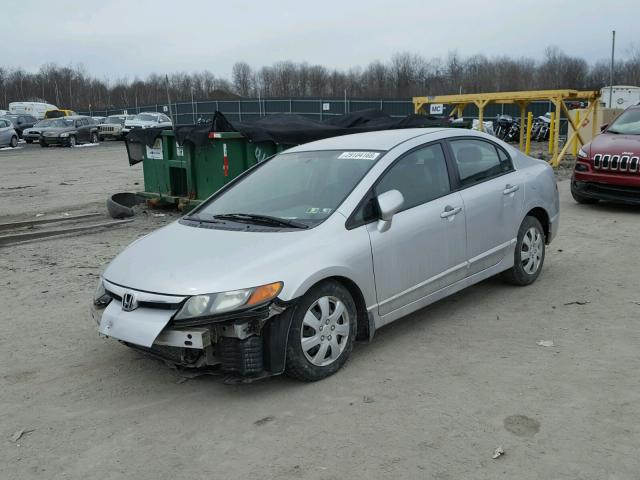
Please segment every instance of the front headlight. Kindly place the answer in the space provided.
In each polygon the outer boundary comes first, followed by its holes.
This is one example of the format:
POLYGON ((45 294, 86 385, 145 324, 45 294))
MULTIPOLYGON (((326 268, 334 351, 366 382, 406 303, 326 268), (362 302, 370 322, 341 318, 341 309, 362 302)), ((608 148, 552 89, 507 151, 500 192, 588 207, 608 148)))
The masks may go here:
POLYGON ((211 316, 239 309, 252 307, 260 305, 272 300, 282 291, 283 282, 276 282, 269 284, 251 288, 211 294, 193 296, 188 299, 174 317, 177 320, 211 316))
POLYGON ((579 150, 577 156, 583 158, 588 158, 588 154, 585 150, 585 148, 583 145, 579 150))
POLYGON ((61 133, 59 136, 62 138, 67 138, 69 135, 69 133, 61 133))
POLYGON ((100 277, 98 285, 95 292, 93 301, 94 305, 99 307, 104 308, 111 302, 112 298, 106 290, 103 281, 100 277))

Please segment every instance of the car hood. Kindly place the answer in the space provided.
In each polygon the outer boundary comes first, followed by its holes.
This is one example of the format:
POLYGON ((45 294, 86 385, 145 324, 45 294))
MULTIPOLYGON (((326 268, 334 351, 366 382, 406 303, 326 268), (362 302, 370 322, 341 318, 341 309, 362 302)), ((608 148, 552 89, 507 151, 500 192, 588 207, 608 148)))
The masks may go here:
POLYGON ((134 242, 114 259, 104 272, 104 278, 111 282, 128 288, 162 294, 186 296, 253 287, 277 281, 286 281, 285 270, 293 270, 286 267, 308 255, 318 254, 326 240, 320 233, 331 222, 327 221, 315 228, 307 230, 234 231, 193 227, 174 222, 134 242))
POLYGON ((59 134, 61 133, 74 131, 77 130, 73 127, 52 127, 48 128, 42 129, 42 132, 50 134, 59 134))
POLYGON ((623 154, 632 156, 635 155, 640 155, 640 135, 633 135, 613 134, 605 132, 595 137, 590 144, 590 156, 597 154, 602 154, 619 155, 623 154))

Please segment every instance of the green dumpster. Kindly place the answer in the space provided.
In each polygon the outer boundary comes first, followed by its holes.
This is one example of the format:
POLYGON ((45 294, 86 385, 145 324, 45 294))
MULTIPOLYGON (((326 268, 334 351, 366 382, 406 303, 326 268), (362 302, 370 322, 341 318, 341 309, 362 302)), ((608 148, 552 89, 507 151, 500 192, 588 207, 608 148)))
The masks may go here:
POLYGON ((186 141, 182 146, 178 145, 174 132, 164 129, 156 139, 154 145, 150 147, 142 143, 127 142, 130 160, 143 162, 144 190, 138 194, 165 204, 174 204, 183 210, 188 210, 199 203, 252 166, 277 153, 293 146, 277 144, 273 142, 251 142, 239 132, 212 132, 206 145, 198 146, 186 141))

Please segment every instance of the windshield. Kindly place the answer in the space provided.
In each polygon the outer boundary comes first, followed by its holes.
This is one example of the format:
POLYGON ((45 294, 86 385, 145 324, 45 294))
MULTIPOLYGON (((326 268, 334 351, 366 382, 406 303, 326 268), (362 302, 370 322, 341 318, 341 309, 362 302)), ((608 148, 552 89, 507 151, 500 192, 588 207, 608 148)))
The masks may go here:
POLYGON ((106 123, 109 124, 119 124, 124 125, 125 120, 124 117, 112 116, 111 116, 106 119, 106 123))
POLYGON ((134 117, 134 120, 149 121, 157 121, 157 116, 153 115, 145 114, 139 114, 134 117))
POLYGON ((277 156, 246 176, 228 190, 209 202, 201 209, 196 212, 196 216, 205 219, 216 216, 237 213, 248 215, 264 215, 281 219, 291 220, 311 226, 321 223, 338 207, 380 156, 381 152, 318 151, 316 152, 284 153, 277 156))
POLYGON ((44 127, 48 127, 52 125, 55 120, 47 119, 37 122, 34 126, 35 127, 40 127, 40 128, 44 127))
POLYGON ((640 135, 640 109, 630 109, 623 112, 609 127, 606 131, 608 133, 625 134, 640 135))
POLYGON ((72 119, 64 118, 57 118, 59 119, 54 119, 50 121, 52 122, 46 125, 46 126, 50 127, 61 128, 72 126, 74 125, 74 121, 72 119))

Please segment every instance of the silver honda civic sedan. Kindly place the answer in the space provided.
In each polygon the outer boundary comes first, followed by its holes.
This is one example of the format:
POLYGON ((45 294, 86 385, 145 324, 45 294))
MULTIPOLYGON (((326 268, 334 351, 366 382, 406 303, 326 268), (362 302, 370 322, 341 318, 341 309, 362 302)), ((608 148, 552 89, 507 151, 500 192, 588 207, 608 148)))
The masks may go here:
POLYGON ((178 366, 216 371, 240 382, 283 373, 308 382, 332 375, 346 363, 356 340, 370 340, 378 328, 498 273, 507 281, 524 287, 538 278, 545 260, 545 247, 558 232, 559 198, 553 171, 547 163, 529 157, 496 138, 478 132, 455 129, 404 129, 356 134, 322 140, 292 148, 256 165, 177 221, 134 242, 110 263, 100 280, 91 308, 100 333, 178 366))

